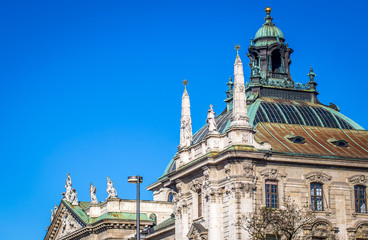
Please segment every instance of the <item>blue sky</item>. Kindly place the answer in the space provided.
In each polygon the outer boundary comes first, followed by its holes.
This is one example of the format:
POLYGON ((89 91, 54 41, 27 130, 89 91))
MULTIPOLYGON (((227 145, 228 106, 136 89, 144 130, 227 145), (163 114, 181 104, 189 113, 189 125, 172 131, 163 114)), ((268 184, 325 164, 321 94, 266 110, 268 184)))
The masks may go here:
MULTIPOLYGON (((204 125, 209 104, 213 104, 217 114, 223 110, 227 80, 232 73, 235 56, 234 44, 238 43, 243 47, 240 52, 248 76, 246 50, 250 39, 264 22, 264 8, 270 4, 275 24, 282 30, 289 45, 293 49, 291 71, 295 82, 307 82, 309 67, 314 66, 320 101, 326 104, 332 102, 340 107, 340 111, 367 129, 366 92, 368 88, 366 59, 368 51, 364 44, 367 38, 366 15, 367 1, 270 1, 127 1, 119 0, 99 1, 89 0, 37 1, 2 0, 0 7, 0 77, 1 81, 0 94, 0 153, 2 168, 0 207, 2 214, 0 225, 1 239, 41 239, 49 223, 50 209, 61 200, 67 172, 71 173, 73 187, 77 189, 80 201, 89 201, 89 183, 96 185, 98 200, 106 199, 106 175, 113 180, 119 197, 131 199, 135 197, 135 187, 126 181, 128 175, 142 174, 145 186, 154 182, 161 174, 176 150, 179 142, 180 102, 185 78, 189 80, 188 91, 191 97, 193 130, 197 130, 204 125)), ((143 199, 151 199, 151 193, 143 190, 143 199)))

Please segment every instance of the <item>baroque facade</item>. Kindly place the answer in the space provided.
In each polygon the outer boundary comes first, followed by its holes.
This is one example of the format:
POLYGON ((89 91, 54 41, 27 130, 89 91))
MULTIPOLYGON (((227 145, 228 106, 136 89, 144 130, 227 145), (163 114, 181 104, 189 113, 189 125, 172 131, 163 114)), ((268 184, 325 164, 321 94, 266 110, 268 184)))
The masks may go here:
MULTIPOLYGON (((176 153, 159 179, 147 187, 153 194, 153 201, 142 201, 141 229, 144 239, 183 239, 236 240, 249 239, 249 234, 244 228, 243 217, 263 207, 281 208, 287 199, 293 200, 300 206, 305 206, 316 217, 299 232, 303 239, 368 239, 367 189, 368 185, 368 132, 355 122, 341 113, 336 104, 324 105, 318 99, 316 76, 311 67, 308 75, 309 81, 304 84, 294 82, 290 72, 292 50, 288 45, 282 32, 273 22, 270 8, 266 8, 265 22, 257 32, 248 49, 249 65, 252 74, 246 84, 244 80, 243 66, 238 47, 234 67, 234 78, 229 79, 225 110, 216 117, 212 104, 207 113, 207 124, 193 134, 189 95, 186 86, 182 97, 180 144, 176 153)), ((59 207, 54 210, 52 222, 45 239, 126 239, 134 237, 135 219, 133 201, 121 200, 111 188, 107 200, 99 203, 93 197, 94 190, 91 184, 91 202, 79 202, 68 175, 65 195, 59 207)))

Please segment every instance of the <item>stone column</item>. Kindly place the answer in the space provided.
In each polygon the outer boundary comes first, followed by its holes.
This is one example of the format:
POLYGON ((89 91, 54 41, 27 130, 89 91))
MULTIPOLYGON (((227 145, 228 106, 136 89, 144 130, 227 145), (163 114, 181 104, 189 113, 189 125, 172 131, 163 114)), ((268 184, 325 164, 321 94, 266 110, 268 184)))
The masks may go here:
POLYGON ((223 240, 223 226, 222 205, 222 190, 220 189, 211 189, 210 197, 209 212, 209 222, 208 235, 208 239, 215 240, 223 240))

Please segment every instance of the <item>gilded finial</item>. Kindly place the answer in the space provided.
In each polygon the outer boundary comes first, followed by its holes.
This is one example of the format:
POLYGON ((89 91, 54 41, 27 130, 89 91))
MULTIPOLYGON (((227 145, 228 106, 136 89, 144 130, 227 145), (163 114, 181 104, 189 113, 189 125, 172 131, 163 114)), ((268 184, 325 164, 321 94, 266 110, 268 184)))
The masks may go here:
POLYGON ((188 83, 189 82, 185 79, 184 81, 183 79, 183 83, 185 87, 185 90, 188 83))
POLYGON ((238 43, 235 47, 235 48, 237 51, 237 56, 239 56, 239 52, 240 46, 238 43))
POLYGON ((266 15, 270 15, 271 11, 271 7, 266 7, 265 12, 268 14, 266 15))

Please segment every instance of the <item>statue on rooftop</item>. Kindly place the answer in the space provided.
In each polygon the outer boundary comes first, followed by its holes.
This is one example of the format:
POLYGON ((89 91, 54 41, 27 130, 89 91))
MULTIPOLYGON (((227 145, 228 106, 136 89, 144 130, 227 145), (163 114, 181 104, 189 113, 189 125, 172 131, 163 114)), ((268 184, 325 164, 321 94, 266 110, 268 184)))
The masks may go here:
POLYGON ((65 186, 66 190, 64 194, 63 192, 62 195, 64 195, 64 199, 68 202, 71 203, 72 201, 72 197, 73 193, 72 188, 72 184, 71 177, 69 173, 67 173, 67 178, 65 186))
POLYGON ((215 112, 213 110, 213 106, 211 103, 210 108, 207 113, 207 119, 206 121, 208 125, 208 129, 210 133, 217 132, 217 124, 215 120, 215 112))
POLYGON ((98 201, 96 195, 96 187, 91 184, 93 183, 90 183, 90 190, 91 204, 98 204, 98 201))
POLYGON ((56 214, 58 209, 57 205, 54 205, 54 209, 51 210, 51 220, 50 218, 51 222, 52 222, 56 214))
POLYGON ((76 206, 77 204, 78 206, 78 201, 76 188, 75 190, 73 187, 71 195, 71 200, 70 202, 71 204, 76 206))
POLYGON ((107 177, 107 190, 108 196, 106 200, 111 198, 115 198, 117 197, 117 193, 115 188, 113 186, 113 182, 109 179, 111 178, 107 177))

